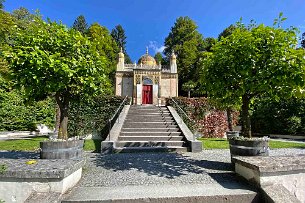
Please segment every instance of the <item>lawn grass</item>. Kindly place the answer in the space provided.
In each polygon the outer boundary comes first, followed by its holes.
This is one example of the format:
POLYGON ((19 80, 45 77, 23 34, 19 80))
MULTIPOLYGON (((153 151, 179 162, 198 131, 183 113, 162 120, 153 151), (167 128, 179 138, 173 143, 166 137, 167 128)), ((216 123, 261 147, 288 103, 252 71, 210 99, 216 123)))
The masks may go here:
MULTIPOLYGON (((198 140, 202 141, 204 150, 205 149, 229 149, 229 144, 227 140, 226 139, 216 138, 199 138, 198 140)), ((284 148, 304 148, 305 150, 305 143, 298 143, 288 142, 276 141, 270 140, 269 142, 269 146, 271 149, 284 148)))
POLYGON ((43 141, 48 139, 48 137, 46 136, 39 136, 35 137, 26 139, 14 140, 10 140, 0 141, 0 150, 6 150, 13 151, 11 150, 22 151, 34 151, 39 149, 40 145, 40 141, 43 141))
MULTIPOLYGON (((34 151, 39 149, 39 142, 47 139, 49 137, 43 136, 38 136, 40 137, 36 137, 28 139, 16 140, 12 140, 0 141, 0 150, 6 150, 13 151, 11 150, 22 151, 34 151)), ((203 147, 205 149, 229 149, 229 145, 227 140, 226 139, 216 138, 199 138, 200 141, 202 141, 203 147)), ((305 150, 305 143, 282 142, 280 141, 269 141, 269 145, 271 149, 282 148, 304 148, 305 150)), ((99 140, 85 140, 84 149, 86 151, 100 152, 101 145, 101 141, 99 140)))
MULTIPOLYGON (((34 138, 15 140, 10 140, 0 141, 0 150, 4 150, 13 151, 13 150, 18 151, 34 151, 39 149, 40 145, 40 141, 43 141, 48 139, 48 137, 46 136, 38 136, 36 137, 32 137, 34 138)), ((85 140, 84 149, 85 151, 89 151, 100 152, 101 141, 89 140, 85 140)))

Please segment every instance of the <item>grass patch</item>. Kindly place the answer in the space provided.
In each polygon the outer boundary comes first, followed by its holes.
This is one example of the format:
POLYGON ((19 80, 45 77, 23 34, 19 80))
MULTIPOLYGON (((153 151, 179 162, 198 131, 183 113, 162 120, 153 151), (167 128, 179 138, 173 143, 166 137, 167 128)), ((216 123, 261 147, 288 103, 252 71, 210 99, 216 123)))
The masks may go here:
POLYGON ((39 149, 40 147, 40 141, 43 141, 49 138, 46 136, 38 136, 36 137, 35 137, 27 139, 14 140, 10 140, 0 141, 0 150, 6 150, 13 151, 11 150, 22 151, 34 151, 39 149))
MULTIPOLYGON (((229 144, 227 140, 226 139, 216 138, 199 138, 198 140, 202 141, 203 147, 205 149, 229 149, 229 144)), ((276 141, 270 140, 269 142, 269 146, 271 149, 286 148, 304 148, 305 150, 305 143, 298 143, 288 142, 276 141)))
MULTIPOLYGON (((39 149, 40 147, 40 141, 43 141, 48 139, 48 136, 40 136, 31 138, 27 139, 13 140, 8 140, 0 141, 0 150, 4 150, 13 151, 13 150, 18 151, 34 151, 39 149)), ((85 140, 84 149, 85 151, 89 151, 100 152, 101 145, 101 141, 99 140, 85 140)))
MULTIPOLYGON (((39 142, 48 139, 48 137, 46 136, 41 136, 37 137, 34 137, 29 139, 15 140, 10 140, 0 141, 0 150, 6 150, 10 151, 14 150, 19 151, 34 151, 40 148, 39 143, 39 142)), ((202 141, 202 142, 204 149, 229 149, 229 145, 227 140, 226 139, 216 138, 199 138, 198 140, 202 141)), ((305 150, 305 143, 282 142, 280 141, 269 141, 269 145, 271 149, 284 148, 304 148, 305 150)), ((101 141, 99 140, 85 140, 84 147, 84 151, 100 152, 101 146, 101 141)))
POLYGON ((101 140, 85 140, 84 146, 84 150, 87 151, 100 152, 101 150, 101 140))

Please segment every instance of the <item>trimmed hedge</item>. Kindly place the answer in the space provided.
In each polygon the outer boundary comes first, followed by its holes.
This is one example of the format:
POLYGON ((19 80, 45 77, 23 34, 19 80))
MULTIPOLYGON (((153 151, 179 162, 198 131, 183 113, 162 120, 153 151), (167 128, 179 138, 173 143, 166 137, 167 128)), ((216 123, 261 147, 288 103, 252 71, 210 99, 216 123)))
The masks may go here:
MULTIPOLYGON (((182 117, 184 121, 192 131, 194 133, 201 133, 205 137, 223 137, 225 133, 228 129, 227 117, 226 112, 221 110, 217 108, 213 104, 209 99, 201 97, 202 98, 192 98, 178 97, 174 99, 182 109, 188 116, 192 121, 186 118, 171 100, 168 99, 169 105, 173 106, 181 117, 182 117)), ((233 112, 233 125, 236 125, 237 123, 239 112, 233 112)))
POLYGON ((268 99, 264 99, 256 101, 253 106, 253 113, 251 119, 252 130, 254 133, 269 134, 289 134, 293 135, 298 134, 305 134, 305 99, 300 99, 292 98, 290 99, 282 99, 279 101, 275 101, 268 99))
POLYGON ((104 97, 95 97, 88 100, 82 100, 77 102, 75 101, 70 103, 69 116, 68 131, 69 137, 74 136, 82 136, 90 134, 96 131, 101 138, 104 139, 106 138, 109 130, 109 124, 108 120, 112 117, 115 112, 124 99, 123 97, 115 96, 106 96, 104 97))
POLYGON ((36 125, 42 123, 46 125, 50 128, 54 128, 55 103, 51 98, 41 101, 37 102, 33 102, 29 104, 26 104, 25 100, 22 96, 21 92, 17 90, 7 91, 0 89, 0 131, 32 131, 36 130, 36 125))

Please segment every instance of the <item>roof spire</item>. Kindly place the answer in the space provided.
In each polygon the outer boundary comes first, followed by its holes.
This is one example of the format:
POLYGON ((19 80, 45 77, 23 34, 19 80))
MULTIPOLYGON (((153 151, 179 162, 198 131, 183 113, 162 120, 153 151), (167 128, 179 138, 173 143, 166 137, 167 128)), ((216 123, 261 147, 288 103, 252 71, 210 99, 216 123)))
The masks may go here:
POLYGON ((146 47, 146 53, 148 56, 148 47, 146 47))

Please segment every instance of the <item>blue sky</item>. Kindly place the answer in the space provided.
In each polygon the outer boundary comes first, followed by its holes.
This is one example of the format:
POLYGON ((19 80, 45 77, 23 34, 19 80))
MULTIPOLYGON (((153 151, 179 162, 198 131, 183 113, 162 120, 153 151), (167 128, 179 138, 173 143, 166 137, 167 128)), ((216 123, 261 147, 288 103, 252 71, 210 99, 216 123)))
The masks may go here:
POLYGON ((165 38, 168 34, 176 19, 180 16, 188 16, 197 23, 199 32, 205 37, 217 37, 220 32, 228 26, 236 22, 242 17, 244 23, 248 23, 252 18, 258 23, 263 23, 268 25, 272 25, 274 20, 282 10, 286 19, 284 26, 294 26, 299 28, 301 33, 305 32, 305 0, 206 0, 6 0, 5 5, 5 10, 10 12, 22 6, 27 8, 33 13, 37 8, 45 18, 48 17, 53 20, 60 20, 68 26, 72 25, 77 16, 83 14, 89 24, 97 22, 111 30, 118 24, 121 24, 125 29, 127 37, 127 50, 133 61, 137 60, 141 55, 145 53, 146 46, 149 46, 149 54, 154 55, 157 50, 162 50, 165 38))

